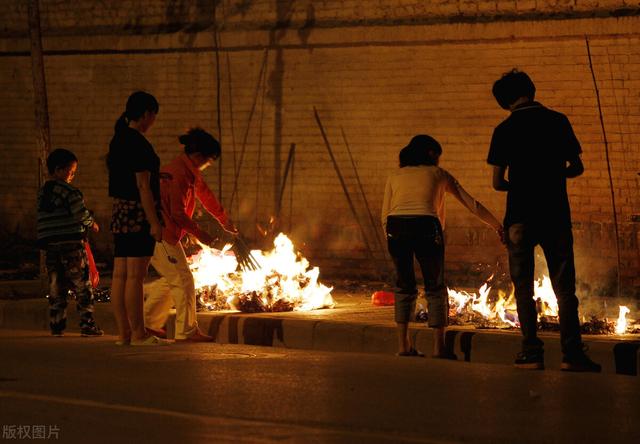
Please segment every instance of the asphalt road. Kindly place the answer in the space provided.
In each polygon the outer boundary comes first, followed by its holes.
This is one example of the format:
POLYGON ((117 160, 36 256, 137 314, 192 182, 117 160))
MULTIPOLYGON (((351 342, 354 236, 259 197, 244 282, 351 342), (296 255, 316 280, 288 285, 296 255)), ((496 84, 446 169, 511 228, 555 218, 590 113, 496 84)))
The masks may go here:
POLYGON ((488 365, 380 355, 318 352, 217 344, 177 345, 166 347, 116 347, 113 338, 47 337, 41 332, 13 332, 0 330, 0 442, 26 441, 26 430, 39 433, 35 441, 44 442, 43 433, 60 442, 89 443, 319 442, 341 443, 452 442, 505 443, 640 443, 640 377, 587 374, 567 374, 556 371, 529 372, 502 365, 488 365))

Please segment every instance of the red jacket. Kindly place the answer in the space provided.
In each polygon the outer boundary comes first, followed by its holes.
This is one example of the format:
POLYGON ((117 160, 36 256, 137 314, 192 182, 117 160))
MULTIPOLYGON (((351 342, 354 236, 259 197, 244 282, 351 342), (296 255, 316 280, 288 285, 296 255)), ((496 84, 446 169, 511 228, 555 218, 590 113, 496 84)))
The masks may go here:
POLYGON ((182 154, 166 165, 161 168, 161 186, 160 186, 162 210, 165 226, 163 230, 163 239, 171 244, 177 244, 187 232, 200 239, 207 234, 192 218, 195 208, 197 198, 208 212, 213 216, 225 227, 229 221, 224 209, 202 178, 200 171, 196 168, 186 154, 182 154))

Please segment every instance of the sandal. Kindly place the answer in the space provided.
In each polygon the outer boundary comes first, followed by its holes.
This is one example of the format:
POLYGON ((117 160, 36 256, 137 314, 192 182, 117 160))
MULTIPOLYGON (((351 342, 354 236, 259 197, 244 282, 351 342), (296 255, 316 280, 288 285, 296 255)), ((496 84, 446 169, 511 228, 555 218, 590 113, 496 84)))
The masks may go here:
POLYGON ((396 353, 396 356, 403 357, 417 357, 424 358, 425 354, 419 351, 412 347, 409 351, 396 353))
POLYGON ((131 346, 165 346, 170 344, 170 342, 164 339, 151 335, 144 339, 136 340, 131 340, 130 343, 131 346))

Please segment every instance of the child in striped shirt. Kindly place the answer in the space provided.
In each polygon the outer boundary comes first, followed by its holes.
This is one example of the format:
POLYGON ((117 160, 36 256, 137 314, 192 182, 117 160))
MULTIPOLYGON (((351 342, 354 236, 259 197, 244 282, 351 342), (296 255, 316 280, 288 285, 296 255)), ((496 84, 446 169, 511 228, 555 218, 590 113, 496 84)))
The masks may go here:
POLYGON ((47 157, 47 167, 50 177, 38 192, 37 209, 37 246, 45 251, 49 285, 50 327, 52 336, 62 336, 66 326, 66 311, 68 294, 70 290, 75 293, 77 301, 76 305, 80 318, 81 336, 100 336, 104 333, 96 324, 93 316, 94 304, 93 288, 89 278, 89 270, 85 246, 88 229, 98 231, 99 228, 91 213, 85 206, 82 193, 71 185, 79 162, 73 153, 65 149, 56 149, 47 157))

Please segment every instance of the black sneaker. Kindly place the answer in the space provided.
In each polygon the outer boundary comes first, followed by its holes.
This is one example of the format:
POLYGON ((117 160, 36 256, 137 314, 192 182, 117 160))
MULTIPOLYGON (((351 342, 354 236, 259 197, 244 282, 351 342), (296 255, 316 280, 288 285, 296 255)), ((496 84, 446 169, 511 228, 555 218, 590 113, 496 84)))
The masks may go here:
POLYGON ((596 363, 589 358, 585 352, 589 349, 585 346, 577 352, 563 355, 561 366, 561 371, 580 372, 587 372, 600 373, 602 369, 601 365, 596 363))
POLYGON ((524 369, 537 370, 544 370, 544 352, 541 348, 540 350, 529 350, 518 353, 514 364, 516 368, 524 369))
POLYGON ((101 336, 105 333, 99 327, 94 325, 95 326, 83 327, 81 329, 81 336, 84 337, 92 337, 101 336))
POLYGON ((64 336, 64 331, 66 328, 66 318, 64 318, 57 322, 50 322, 50 326, 51 336, 58 337, 60 337, 64 336))

